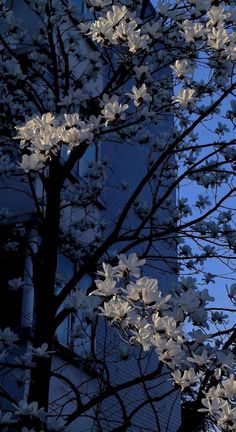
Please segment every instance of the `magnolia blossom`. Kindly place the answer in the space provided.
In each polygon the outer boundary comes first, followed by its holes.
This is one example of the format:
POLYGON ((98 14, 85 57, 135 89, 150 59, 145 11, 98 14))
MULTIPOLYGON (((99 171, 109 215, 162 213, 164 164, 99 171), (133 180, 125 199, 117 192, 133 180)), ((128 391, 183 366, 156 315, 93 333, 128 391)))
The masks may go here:
POLYGON ((30 155, 24 154, 22 158, 22 163, 21 161, 20 165, 24 171, 28 172, 33 171, 40 171, 44 169, 47 161, 48 161, 49 157, 39 153, 34 153, 30 155))
POLYGON ((208 352, 205 350, 204 350, 201 355, 200 355, 193 353, 193 357, 187 357, 187 360, 191 363, 193 363, 199 366, 203 366, 208 364, 206 363, 209 363, 210 359, 209 361, 208 352))
POLYGON ((127 314, 131 308, 131 307, 128 302, 124 301, 125 300, 118 298, 114 297, 106 303, 104 303, 104 307, 99 307, 101 314, 105 316, 113 321, 117 321, 124 319, 127 314))
POLYGON ((39 117, 37 116, 33 119, 26 122, 24 126, 17 127, 18 133, 16 139, 20 139, 20 145, 22 149, 27 149, 27 153, 23 154, 22 161, 20 165, 26 172, 35 171, 42 171, 53 156, 58 155, 62 143, 67 145, 69 153, 84 141, 89 142, 93 139, 94 124, 90 122, 86 122, 81 120, 78 113, 70 114, 66 114, 56 117, 50 113, 46 113, 39 117))
POLYGON ((113 96, 108 103, 106 103, 102 111, 101 112, 102 115, 106 121, 106 125, 111 122, 119 120, 124 120, 125 118, 125 111, 130 107, 126 104, 123 105, 119 103, 117 96, 113 96))
POLYGON ((113 2, 110 0, 89 0, 90 3, 93 7, 98 8, 103 8, 111 4, 113 2))
POLYGON ((198 380, 198 378, 193 368, 189 368, 191 369, 184 371, 184 373, 182 375, 180 370, 176 370, 175 372, 172 372, 172 376, 176 384, 180 385, 182 391, 187 387, 188 387, 193 384, 195 384, 198 380))
POLYGON ((186 76, 187 75, 191 75, 193 72, 194 67, 192 62, 191 62, 187 59, 183 59, 185 60, 176 60, 173 66, 172 64, 171 67, 173 71, 178 78, 182 78, 186 76))
POLYGON ((118 267, 117 270, 118 274, 122 275, 123 277, 124 273, 127 273, 127 275, 133 276, 137 279, 140 275, 140 267, 144 265, 146 261, 147 260, 143 259, 139 260, 136 254, 137 253, 131 253, 127 258, 126 255, 122 254, 118 255, 119 261, 118 267))
POLYGON ((148 102, 152 100, 152 98, 148 92, 147 93, 147 89, 146 84, 142 84, 142 86, 138 88, 135 86, 133 86, 132 91, 131 93, 127 93, 127 94, 130 98, 134 100, 134 105, 137 107, 141 105, 143 101, 148 102))
POLYGON ((15 278, 8 281, 8 285, 11 290, 14 291, 18 290, 20 288, 24 285, 24 281, 23 281, 20 276, 19 278, 15 278))
POLYGON ((44 421, 46 416, 46 412, 45 412, 44 408, 38 408, 38 402, 34 401, 28 404, 25 400, 21 400, 18 404, 12 404, 15 408, 15 413, 16 415, 25 416, 33 416, 40 419, 42 421, 44 421))
POLYGON ((207 11, 207 15, 209 19, 208 23, 207 24, 209 25, 216 26, 216 24, 222 24, 227 16, 227 13, 225 13, 225 7, 223 6, 221 7, 220 5, 219 7, 213 6, 207 11))
POLYGON ((120 6, 113 5, 111 10, 108 11, 105 16, 101 17, 97 20, 92 23, 88 35, 91 35, 93 40, 99 43, 104 44, 110 44, 112 45, 123 44, 128 46, 130 52, 134 53, 139 50, 147 47, 148 35, 142 35, 140 29, 138 29, 138 21, 133 14, 129 12, 126 6, 120 6))
POLYGON ((55 352, 53 351, 47 351, 48 345, 47 343, 43 343, 41 347, 36 347, 38 348, 31 347, 32 354, 37 357, 44 358, 48 358, 51 356, 49 355, 55 352))
POLYGON ((223 28, 217 28, 213 27, 211 31, 212 32, 208 34, 208 45, 212 48, 216 50, 223 50, 225 46, 229 41, 229 37, 227 31, 223 28))
POLYGON ((103 281, 97 280, 96 279, 95 283, 98 289, 94 291, 93 290, 93 294, 100 296, 108 297, 111 296, 116 293, 116 281, 108 278, 103 281))
POLYGON ((195 90, 194 89, 184 88, 186 89, 181 89, 178 95, 172 97, 173 101, 173 103, 179 103, 183 108, 187 108, 194 100, 194 99, 193 95, 195 94, 195 90))
POLYGON ((191 21, 187 19, 182 22, 184 23, 179 24, 180 28, 181 28, 184 35, 187 43, 191 42, 195 42, 194 41, 205 37, 207 32, 206 28, 203 23, 199 22, 194 23, 191 21))
POLYGON ((66 301, 64 306, 66 310, 67 309, 72 309, 76 311, 79 307, 87 305, 86 304, 86 299, 87 297, 85 292, 77 289, 78 290, 74 291, 66 301))

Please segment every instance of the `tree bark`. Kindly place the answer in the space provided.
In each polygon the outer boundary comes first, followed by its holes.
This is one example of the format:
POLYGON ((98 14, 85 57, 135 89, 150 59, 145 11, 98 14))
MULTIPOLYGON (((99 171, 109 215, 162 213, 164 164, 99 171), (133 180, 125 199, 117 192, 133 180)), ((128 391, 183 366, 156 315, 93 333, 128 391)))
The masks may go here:
MULTIPOLYGON (((49 169, 49 175, 47 179, 46 198, 46 207, 45 218, 42 229, 41 238, 41 242, 33 264, 33 280, 35 295, 34 328, 34 334, 33 343, 34 347, 39 347, 44 343, 48 343, 48 350, 52 350, 55 331, 55 306, 54 295, 57 266, 58 243, 60 216, 60 195, 61 189, 59 167, 57 161, 53 161, 49 169)), ((39 406, 47 409, 49 400, 50 373, 51 369, 51 356, 48 358, 40 358, 34 357, 36 366, 32 372, 29 394, 29 400, 38 402, 39 406)))

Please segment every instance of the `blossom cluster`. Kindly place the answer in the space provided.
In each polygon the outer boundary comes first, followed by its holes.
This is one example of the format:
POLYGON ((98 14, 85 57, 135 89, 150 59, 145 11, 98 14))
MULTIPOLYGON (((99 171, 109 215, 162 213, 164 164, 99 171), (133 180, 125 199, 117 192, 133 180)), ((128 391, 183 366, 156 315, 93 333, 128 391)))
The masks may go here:
POLYGON ((124 6, 118 7, 120 6, 113 5, 111 10, 106 13, 105 17, 101 17, 97 20, 91 24, 88 34, 91 35, 93 40, 99 43, 105 44, 118 45, 127 45, 130 52, 135 53, 141 49, 146 49, 148 46, 148 40, 149 38, 147 34, 142 34, 140 27, 139 29, 140 20, 124 6))
POLYGON ((105 317, 111 325, 122 331, 128 345, 141 345, 144 351, 155 349, 158 355, 159 360, 166 364, 170 370, 173 381, 184 392, 190 388, 201 389, 208 375, 207 389, 203 390, 202 407, 200 411, 207 411, 209 415, 215 417, 217 424, 225 430, 235 430, 236 422, 236 410, 234 406, 236 391, 236 381, 233 372, 234 357, 233 352, 225 350, 214 339, 211 333, 207 333, 208 326, 207 322, 208 318, 207 307, 208 303, 213 300, 206 289, 198 291, 196 287, 196 281, 191 278, 183 279, 171 294, 163 294, 158 287, 158 281, 145 276, 141 277, 142 266, 146 263, 144 259, 139 260, 137 254, 133 253, 127 257, 122 254, 118 256, 119 260, 117 267, 103 263, 103 270, 98 272, 101 278, 95 281, 97 288, 92 294, 98 296, 103 301, 102 305, 98 306, 99 314, 105 317), (187 323, 191 322, 193 326, 193 331, 188 333, 185 328, 187 323), (218 382, 217 387, 210 384, 218 382))
POLYGON ((49 112, 39 117, 37 116, 25 123, 25 125, 17 127, 18 133, 17 139, 20 139, 20 145, 23 152, 21 167, 26 171, 36 170, 38 171, 44 169, 47 162, 51 160, 53 156, 57 155, 60 150, 62 143, 66 144, 69 152, 79 145, 81 142, 85 141, 90 142, 93 137, 93 133, 94 125, 91 123, 86 123, 82 121, 77 113, 73 114, 64 114, 62 118, 57 118, 49 112))

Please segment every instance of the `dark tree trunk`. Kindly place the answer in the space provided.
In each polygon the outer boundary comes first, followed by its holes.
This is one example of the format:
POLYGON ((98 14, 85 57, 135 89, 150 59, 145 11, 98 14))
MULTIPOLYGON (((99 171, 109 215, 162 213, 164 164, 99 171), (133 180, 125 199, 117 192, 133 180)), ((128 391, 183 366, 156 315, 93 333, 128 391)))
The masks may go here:
MULTIPOLYGON (((34 347, 39 347, 44 343, 48 343, 48 350, 52 349, 53 342, 55 331, 55 303, 54 299, 55 281, 57 266, 58 243, 60 216, 60 193, 61 189, 59 172, 59 168, 56 161, 51 164, 46 191, 47 198, 45 219, 41 235, 41 242, 33 266, 33 280, 35 296, 34 306, 35 305, 34 343, 34 347)), ((37 401, 40 407, 48 408, 51 362, 51 358, 40 358, 34 357, 37 366, 32 370, 29 397, 30 401, 37 401)))
POLYGON ((200 404, 198 400, 196 401, 187 401, 183 403, 182 410, 182 420, 181 425, 178 430, 177 432, 209 432, 209 423, 207 420, 206 416, 207 412, 199 412, 198 409, 199 409, 201 404, 200 404))

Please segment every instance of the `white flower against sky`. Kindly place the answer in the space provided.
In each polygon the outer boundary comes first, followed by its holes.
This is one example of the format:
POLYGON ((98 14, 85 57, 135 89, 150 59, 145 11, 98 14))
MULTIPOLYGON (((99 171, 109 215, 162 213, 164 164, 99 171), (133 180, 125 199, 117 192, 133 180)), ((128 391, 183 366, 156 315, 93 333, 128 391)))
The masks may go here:
POLYGON ((172 369, 181 364, 183 356, 183 351, 180 343, 172 339, 167 339, 165 348, 162 352, 158 351, 159 356, 160 360, 169 365, 172 369))
POLYGON ((224 50, 225 46, 229 41, 229 36, 227 32, 224 28, 217 28, 213 27, 211 31, 208 35, 208 45, 212 48, 216 50, 224 50))
POLYGON ((184 34, 186 42, 188 43, 190 42, 194 42, 195 39, 204 38, 207 32, 206 28, 205 28, 204 24, 203 24, 199 22, 194 23, 194 22, 187 19, 180 24, 179 25, 182 30, 183 35, 184 34))
POLYGON ((137 88, 136 86, 133 86, 131 93, 127 93, 127 94, 130 98, 134 100, 134 105, 137 107, 141 105, 143 101, 144 102, 150 102, 152 99, 151 95, 148 93, 147 88, 145 82, 141 87, 137 88))
POLYGON ((195 310, 200 306, 200 302, 199 293, 195 291, 196 290, 190 288, 186 291, 181 293, 181 295, 179 299, 179 302, 184 311, 189 313, 197 311, 195 310))
POLYGON ((181 89, 178 95, 172 97, 173 103, 178 103, 184 108, 188 107, 194 101, 194 97, 195 91, 194 89, 184 88, 186 89, 181 89))
POLYGON ((178 78, 182 78, 186 76, 186 75, 190 75, 193 73, 194 67, 193 63, 191 62, 187 59, 182 59, 184 60, 176 60, 174 64, 170 66, 175 74, 178 78))
POLYGON ((216 26, 216 24, 221 24, 225 19, 227 15, 225 12, 225 5, 221 6, 223 7, 219 7, 213 6, 209 11, 208 9, 207 15, 209 19, 208 24, 209 25, 216 26))
POLYGON ((149 305, 150 304, 154 304, 156 309, 167 309, 171 307, 167 303, 170 298, 171 298, 171 294, 164 297, 162 297, 161 293, 158 289, 158 281, 155 279, 150 279, 146 277, 143 277, 136 282, 136 285, 137 291, 145 304, 149 305))
POLYGON ((148 43, 149 39, 148 35, 143 35, 141 34, 141 30, 139 29, 129 35, 128 42, 129 50, 131 53, 135 53, 141 49, 145 49, 144 50, 148 49, 148 43))
POLYGON ((199 366, 203 366, 208 364, 210 362, 208 354, 209 353, 205 350, 204 349, 201 355, 199 355, 194 353, 193 352, 192 357, 187 357, 187 360, 191 363, 193 363, 199 366))
POLYGON ((64 116, 65 121, 65 125, 71 127, 78 125, 81 120, 79 114, 77 113, 69 114, 65 113, 64 116))

